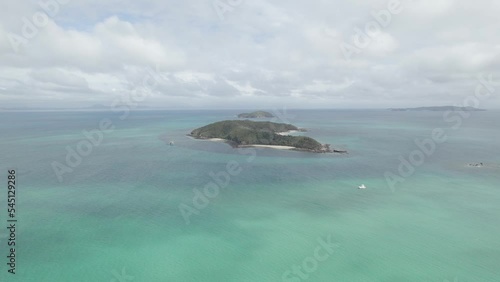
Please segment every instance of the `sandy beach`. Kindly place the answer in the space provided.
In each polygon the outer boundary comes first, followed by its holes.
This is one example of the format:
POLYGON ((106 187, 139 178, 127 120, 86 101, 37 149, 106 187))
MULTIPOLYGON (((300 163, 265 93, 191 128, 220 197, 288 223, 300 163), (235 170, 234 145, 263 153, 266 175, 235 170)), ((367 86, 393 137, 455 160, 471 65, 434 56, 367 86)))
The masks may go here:
MULTIPOLYGON (((283 150, 287 150, 296 149, 296 148, 292 146, 288 146, 270 145, 262 145, 252 144, 250 145, 240 145, 237 147, 244 148, 254 147, 257 148, 269 148, 283 150)), ((197 139, 190 136, 187 136, 193 139, 204 141, 224 142, 228 142, 227 140, 220 138, 215 138, 201 139, 197 139)))
POLYGON ((191 136, 187 135, 188 138, 195 140, 208 141, 223 142, 227 141, 227 140, 220 138, 209 138, 205 139, 201 138, 195 138, 191 136))
POLYGON ((291 146, 287 146, 269 145, 242 145, 238 147, 248 147, 265 148, 270 148, 274 149, 287 150, 296 149, 296 148, 291 146))

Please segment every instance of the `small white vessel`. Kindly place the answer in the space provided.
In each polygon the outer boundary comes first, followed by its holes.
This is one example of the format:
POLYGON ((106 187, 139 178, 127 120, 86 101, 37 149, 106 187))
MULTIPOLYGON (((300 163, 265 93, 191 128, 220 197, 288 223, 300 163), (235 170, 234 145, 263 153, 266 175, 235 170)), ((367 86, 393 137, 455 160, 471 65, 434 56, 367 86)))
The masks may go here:
POLYGON ((363 184, 359 186, 358 185, 358 189, 366 189, 367 187, 363 184))
POLYGON ((169 145, 172 146, 174 146, 174 141, 170 141, 169 145))

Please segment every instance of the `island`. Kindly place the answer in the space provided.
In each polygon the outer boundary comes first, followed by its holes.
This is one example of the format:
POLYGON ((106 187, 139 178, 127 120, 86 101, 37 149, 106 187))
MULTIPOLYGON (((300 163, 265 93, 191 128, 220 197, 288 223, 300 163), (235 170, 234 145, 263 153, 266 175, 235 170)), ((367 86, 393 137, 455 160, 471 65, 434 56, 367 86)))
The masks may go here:
POLYGON ((388 110, 395 111, 486 111, 485 109, 481 109, 473 107, 468 107, 448 106, 435 106, 431 107, 427 107, 407 108, 391 108, 388 110))
POLYGON ((347 152, 330 149, 330 144, 322 144, 312 138, 304 136, 292 136, 285 133, 295 131, 305 131, 290 124, 267 122, 259 122, 247 120, 228 120, 213 123, 194 130, 188 136, 198 139, 217 141, 224 141, 235 147, 267 147, 279 149, 286 149, 319 153, 345 153, 347 152))
POLYGON ((268 112, 262 111, 254 111, 256 112, 247 113, 243 113, 238 115, 238 118, 273 118, 274 116, 274 115, 268 112))

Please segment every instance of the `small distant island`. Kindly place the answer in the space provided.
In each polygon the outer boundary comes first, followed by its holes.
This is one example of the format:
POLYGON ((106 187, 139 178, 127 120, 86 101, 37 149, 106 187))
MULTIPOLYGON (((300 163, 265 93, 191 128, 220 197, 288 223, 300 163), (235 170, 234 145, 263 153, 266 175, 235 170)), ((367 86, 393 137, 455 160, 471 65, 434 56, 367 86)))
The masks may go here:
POLYGON ((291 136, 286 133, 293 131, 305 131, 290 124, 267 122, 258 122, 247 120, 229 120, 213 123, 194 130, 188 135, 194 138, 217 141, 225 141, 234 147, 267 147, 279 149, 286 149, 313 152, 316 153, 346 153, 345 151, 331 150, 329 144, 322 144, 312 138, 303 136, 291 136))
POLYGON ((274 115, 268 112, 264 111, 254 111, 256 112, 247 113, 243 113, 238 115, 238 118, 273 118, 274 116, 274 115))
POLYGON ((481 109, 473 107, 467 107, 447 106, 435 106, 431 107, 427 107, 407 108, 391 108, 388 110, 395 111, 486 111, 485 109, 481 109))

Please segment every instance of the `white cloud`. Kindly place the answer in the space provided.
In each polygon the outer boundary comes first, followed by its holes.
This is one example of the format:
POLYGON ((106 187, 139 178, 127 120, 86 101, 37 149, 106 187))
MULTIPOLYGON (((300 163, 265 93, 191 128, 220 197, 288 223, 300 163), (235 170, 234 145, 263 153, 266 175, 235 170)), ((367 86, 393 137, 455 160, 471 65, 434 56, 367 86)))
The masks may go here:
POLYGON ((339 83, 337 83, 329 81, 325 81, 315 80, 310 84, 304 86, 302 90, 304 91, 302 92, 316 92, 322 93, 327 92, 331 93, 332 92, 336 92, 347 89, 348 88, 354 83, 354 81, 347 78, 345 78, 343 82, 339 83))
POLYGON ((367 48, 367 53, 373 56, 387 56, 397 50, 399 46, 399 44, 398 40, 393 37, 393 36, 389 34, 384 32, 380 32, 374 39, 370 45, 369 44, 367 48))
POLYGON ((457 98, 472 91, 477 73, 488 72, 500 76, 500 39, 497 34, 500 24, 497 19, 500 5, 493 1, 441 0, 404 1, 405 7, 400 14, 392 15, 391 23, 381 31, 369 45, 347 62, 340 50, 340 44, 351 39, 355 27, 361 27, 373 19, 371 12, 385 9, 389 1, 326 1, 308 2, 295 0, 245 1, 226 14, 224 22, 220 20, 210 1, 113 0, 104 2, 95 0, 73 0, 60 8, 57 14, 15 54, 7 35, 23 33, 23 18, 30 19, 40 8, 37 3, 28 1, 7 1, 0 14, 0 104, 22 106, 28 100, 38 104, 68 106, 80 105, 84 101, 105 103, 135 88, 150 71, 156 72, 161 81, 145 105, 187 107, 191 102, 194 107, 226 107, 239 106, 264 108, 271 104, 275 105, 333 107, 363 104, 386 107, 422 103, 431 98, 453 104, 457 98))

